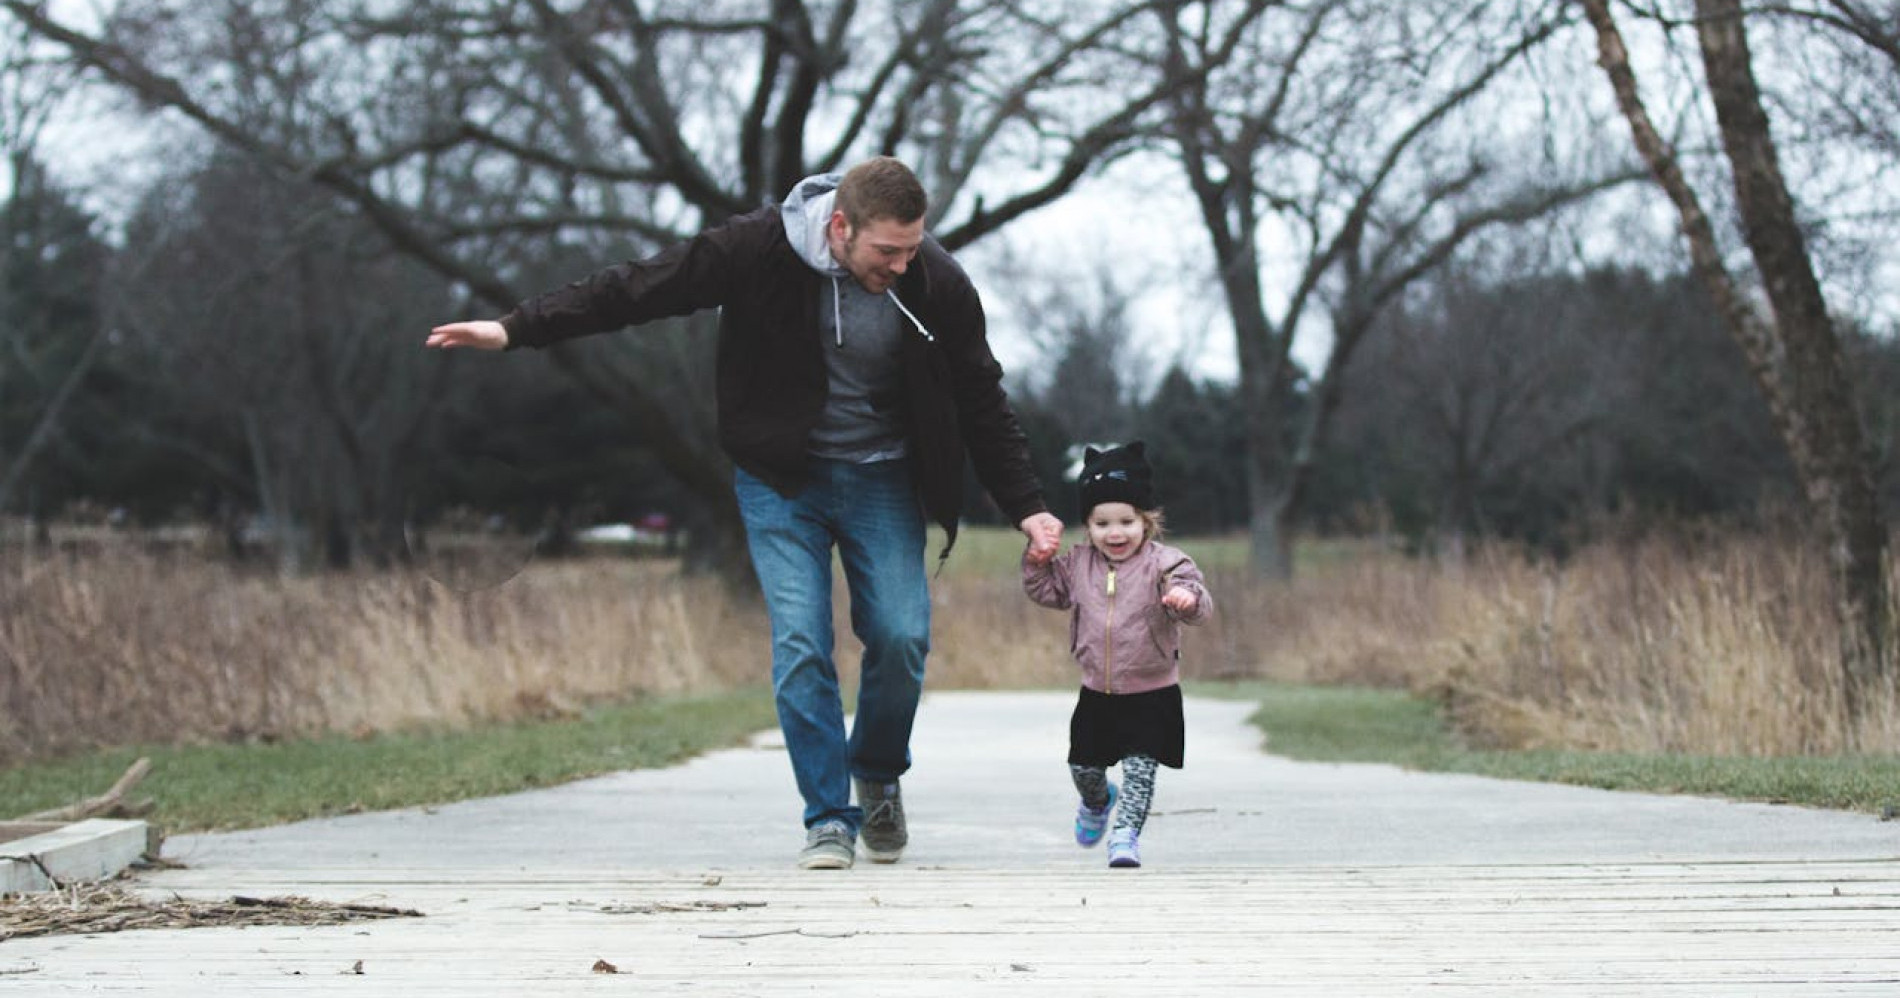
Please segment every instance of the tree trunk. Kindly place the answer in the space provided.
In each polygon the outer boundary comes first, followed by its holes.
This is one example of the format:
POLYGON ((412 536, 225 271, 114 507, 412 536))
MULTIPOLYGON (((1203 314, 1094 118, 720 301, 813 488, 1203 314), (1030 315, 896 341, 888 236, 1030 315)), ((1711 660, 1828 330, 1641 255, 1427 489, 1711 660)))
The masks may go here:
MULTIPOLYGON (((1238 389, 1246 418, 1246 484, 1250 545, 1249 564, 1253 578, 1285 581, 1292 577, 1291 535, 1286 515, 1290 512, 1289 461, 1284 419, 1291 383, 1284 377, 1283 349, 1261 304, 1257 259, 1252 249, 1253 227, 1250 223, 1241 226, 1238 238, 1216 238, 1216 253, 1229 313, 1235 324, 1236 346, 1240 370, 1238 389)), ((1210 227, 1218 215, 1210 212, 1210 227)))
POLYGON ((1886 676, 1889 617, 1886 578, 1886 528, 1879 506, 1871 459, 1845 367, 1843 354, 1797 221, 1755 80, 1739 0, 1696 0, 1698 37, 1725 150, 1731 163, 1745 237, 1763 279, 1783 353, 1785 385, 1794 426, 1790 447, 1827 548, 1835 583, 1850 712, 1859 717, 1886 676))
POLYGON ((1871 460, 1836 335, 1796 220, 1753 72, 1737 0, 1697 0, 1697 29, 1710 90, 1732 171, 1746 238, 1774 313, 1772 324, 1763 322, 1726 272, 1712 227, 1675 159, 1647 115, 1607 0, 1582 0, 1599 39, 1600 60, 1632 129, 1636 146, 1679 211, 1694 266, 1724 316, 1747 361, 1796 468, 1829 562, 1841 639, 1843 683, 1850 720, 1861 718, 1889 679, 1887 661, 1891 625, 1885 569, 1887 534, 1874 486, 1871 460))
POLYGON ((1282 415, 1286 402, 1285 395, 1272 387, 1248 383, 1259 381, 1243 372, 1242 386, 1247 402, 1247 495, 1250 544, 1249 565, 1254 579, 1284 581, 1292 578, 1291 478, 1282 415))
POLYGON ((1287 581, 1292 577, 1293 525, 1289 518, 1290 508, 1280 497, 1269 490, 1277 487, 1277 483, 1266 481, 1256 474, 1249 474, 1249 567, 1253 577, 1260 580, 1287 581))
POLYGON ((1375 310, 1360 308, 1344 308, 1333 311, 1334 342, 1325 366, 1313 389, 1291 458, 1286 483, 1283 487, 1284 500, 1279 514, 1283 523, 1290 525, 1304 515, 1309 486, 1317 470, 1318 456, 1334 418, 1345 398, 1345 375, 1353 354, 1371 328, 1376 315, 1375 310))

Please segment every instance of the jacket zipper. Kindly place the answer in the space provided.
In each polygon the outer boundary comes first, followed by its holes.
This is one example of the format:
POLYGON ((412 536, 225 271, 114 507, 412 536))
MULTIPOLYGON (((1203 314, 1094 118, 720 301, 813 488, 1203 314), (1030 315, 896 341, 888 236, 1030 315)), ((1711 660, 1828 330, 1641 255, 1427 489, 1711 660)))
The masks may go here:
POLYGON ((1108 598, 1105 627, 1104 662, 1104 692, 1113 695, 1112 671, 1113 663, 1113 628, 1116 588, 1116 569, 1112 564, 1108 570, 1106 581, 1106 594, 1108 598))

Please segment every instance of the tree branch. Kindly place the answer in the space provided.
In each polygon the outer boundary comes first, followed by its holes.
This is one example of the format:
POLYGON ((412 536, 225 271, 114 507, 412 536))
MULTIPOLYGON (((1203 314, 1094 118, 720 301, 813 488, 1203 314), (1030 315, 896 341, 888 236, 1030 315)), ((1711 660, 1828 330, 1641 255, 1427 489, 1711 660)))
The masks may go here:
POLYGON ((666 245, 680 241, 688 235, 677 230, 620 214, 569 212, 530 216, 492 217, 481 223, 441 225, 438 230, 446 242, 461 242, 493 235, 521 235, 554 233, 569 229, 587 229, 597 231, 622 231, 635 233, 658 245, 666 245))
POLYGON ((1599 39, 1599 64, 1609 78, 1630 129, 1636 146, 1658 184, 1677 207, 1693 266, 1743 349, 1746 363, 1765 396, 1778 431, 1788 440, 1793 425, 1782 384, 1785 359, 1775 338, 1738 290, 1723 261, 1713 227, 1673 153, 1654 126, 1641 97, 1623 39, 1605 0, 1579 0, 1599 39))

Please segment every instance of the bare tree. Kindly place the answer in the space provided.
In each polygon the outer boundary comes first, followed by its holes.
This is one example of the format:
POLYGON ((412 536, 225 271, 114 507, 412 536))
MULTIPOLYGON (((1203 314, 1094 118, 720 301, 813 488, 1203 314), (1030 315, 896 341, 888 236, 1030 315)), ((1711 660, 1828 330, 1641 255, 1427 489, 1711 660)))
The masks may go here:
POLYGON ((1743 352, 1797 469, 1832 571, 1849 714, 1857 718, 1890 679, 1891 620, 1886 579, 1887 528, 1878 503, 1872 464, 1837 336, 1799 225, 1755 77, 1741 7, 1735 0, 1695 0, 1695 24, 1706 82, 1731 174, 1742 230, 1771 314, 1763 317, 1728 269, 1714 228, 1672 147, 1661 138, 1644 105, 1623 39, 1607 0, 1581 0, 1598 37, 1601 64, 1627 117, 1637 147, 1680 214, 1694 269, 1709 288, 1743 352))
POLYGON ((1132 406, 1145 373, 1142 349, 1131 323, 1132 295, 1104 265, 1085 275, 1053 270, 1038 272, 1029 262, 1011 259, 1006 265, 1018 278, 1007 291, 1011 313, 1035 343, 1043 377, 1022 379, 1041 407, 1049 413, 1065 441, 1125 441, 1132 428, 1132 406))
POLYGON ((1187 4, 1170 23, 1170 57, 1187 85, 1176 89, 1169 138, 1178 151, 1209 238, 1236 337, 1241 394, 1248 417, 1251 562, 1257 575, 1285 578, 1291 571, 1291 529, 1328 420, 1338 407, 1353 350, 1382 310, 1407 288, 1436 271, 1475 233, 1544 215, 1629 178, 1626 169, 1566 180, 1511 176, 1502 151, 1482 146, 1487 131, 1471 114, 1480 97, 1515 64, 1554 34, 1562 20, 1532 3, 1528 18, 1512 16, 1519 6, 1463 3, 1396 5, 1332 0, 1282 9, 1276 4, 1187 4), (1290 352, 1297 334, 1329 297, 1333 342, 1329 361, 1311 389, 1315 403, 1298 411, 1288 403, 1301 379, 1290 352), (1270 240, 1291 245, 1291 265, 1262 258, 1270 240), (1277 315, 1268 304, 1270 283, 1286 287, 1277 315))
POLYGON ((1753 8, 1760 13, 1815 23, 1834 30, 1876 54, 1894 70, 1900 70, 1900 8, 1890 2, 1884 5, 1847 0, 1818 0, 1807 4, 1762 4, 1753 8))
POLYGON ((1421 479, 1421 497, 1431 504, 1429 533, 1438 552, 1453 563, 1463 559, 1469 538, 1497 533, 1501 517, 1520 537, 1588 501, 1575 493, 1593 485, 1592 476, 1569 472, 1572 467, 1603 463, 1598 455, 1607 448, 1598 431, 1625 407, 1634 382, 1626 375, 1635 328, 1602 323, 1600 313, 1580 309, 1581 291, 1564 276, 1541 276, 1534 266, 1490 280, 1469 267, 1453 266, 1431 286, 1384 313, 1354 357, 1354 378, 1376 378, 1381 391, 1354 394, 1361 424, 1376 421, 1380 432, 1393 440, 1384 458, 1402 466, 1396 471, 1421 479))
POLYGON ((1829 298, 1837 307, 1884 297, 1893 280, 1893 233, 1900 222, 1900 90, 1900 6, 1889 0, 1810 0, 1800 3, 1749 5, 1749 35, 1765 107, 1774 118, 1774 140, 1791 189, 1799 193, 1798 212, 1810 254, 1824 274, 1829 298))
MULTIPOLYGON (((188 118, 234 150, 328 188, 402 250, 467 290, 476 307, 503 310, 553 279, 549 256, 627 257, 783 194, 799 178, 874 151, 902 154, 916 163, 935 196, 931 228, 952 249, 968 243, 1057 198, 1151 124, 1173 82, 1145 71, 1159 60, 1142 45, 1144 20, 1166 3, 1081 0, 1031 5, 995 0, 815 5, 796 0, 726 4, 664 0, 421 1, 397 7, 324 0, 258 0, 207 7, 175 0, 121 0, 102 33, 85 32, 25 0, 6 0, 0 7, 112 86, 188 118)), ((563 347, 550 352, 554 363, 620 412, 670 473, 714 511, 728 541, 739 535, 724 462, 665 395, 667 381, 563 347)))
POLYGON ((403 559, 409 477, 422 463, 418 452, 450 368, 428 364, 394 331, 423 321, 446 300, 446 288, 408 259, 392 254, 376 233, 309 186, 286 182, 228 155, 152 196, 131 226, 112 298, 115 317, 139 359, 137 371, 171 400, 170 412, 150 415, 139 428, 156 446, 184 454, 262 512, 282 568, 292 574, 323 564, 342 568, 362 557, 382 563, 403 559))

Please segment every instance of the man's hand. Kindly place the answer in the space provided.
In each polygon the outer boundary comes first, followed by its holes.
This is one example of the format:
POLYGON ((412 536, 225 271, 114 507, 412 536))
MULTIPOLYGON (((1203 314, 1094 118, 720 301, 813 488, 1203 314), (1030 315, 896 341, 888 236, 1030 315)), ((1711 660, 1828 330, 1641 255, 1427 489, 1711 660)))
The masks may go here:
POLYGON ((1191 613, 1198 602, 1194 593, 1184 587, 1174 586, 1167 591, 1162 598, 1163 604, 1178 613, 1191 613))
POLYGON ((499 322, 490 320, 478 320, 446 324, 434 328, 425 342, 426 347, 444 348, 469 347, 490 350, 504 349, 508 344, 508 336, 505 329, 499 322))
POLYGON ((1027 517, 1017 525, 1028 538, 1026 557, 1032 564, 1044 564, 1055 556, 1060 550, 1063 525, 1059 519, 1047 512, 1040 512, 1027 517))

